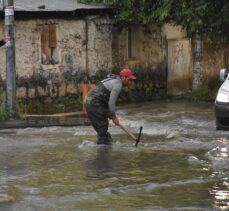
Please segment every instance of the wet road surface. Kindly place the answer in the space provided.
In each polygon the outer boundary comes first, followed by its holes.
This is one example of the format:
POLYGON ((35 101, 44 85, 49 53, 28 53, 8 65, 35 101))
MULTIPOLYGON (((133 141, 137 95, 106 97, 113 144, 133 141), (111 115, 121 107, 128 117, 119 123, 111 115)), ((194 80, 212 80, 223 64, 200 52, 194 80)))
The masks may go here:
POLYGON ((84 211, 119 211, 140 210, 153 211, 186 210, 190 211, 197 210, 205 211, 218 210, 229 210, 229 131, 215 131, 215 124, 213 104, 209 103, 161 102, 148 103, 123 107, 118 110, 120 121, 133 132, 137 133, 140 126, 143 126, 142 137, 138 147, 134 148, 134 142, 119 128, 111 123, 109 131, 112 135, 114 142, 112 146, 95 145, 96 136, 91 126, 33 128, 0 130, 0 211, 52 211, 56 210, 65 211, 75 210, 84 211))

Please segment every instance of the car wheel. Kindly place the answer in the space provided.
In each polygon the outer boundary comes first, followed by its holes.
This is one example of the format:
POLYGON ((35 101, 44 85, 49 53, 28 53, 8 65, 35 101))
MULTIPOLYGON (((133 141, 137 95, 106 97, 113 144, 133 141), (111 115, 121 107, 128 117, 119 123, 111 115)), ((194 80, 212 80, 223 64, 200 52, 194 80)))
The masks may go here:
POLYGON ((220 119, 216 117, 216 130, 222 130, 223 129, 220 123, 220 119))

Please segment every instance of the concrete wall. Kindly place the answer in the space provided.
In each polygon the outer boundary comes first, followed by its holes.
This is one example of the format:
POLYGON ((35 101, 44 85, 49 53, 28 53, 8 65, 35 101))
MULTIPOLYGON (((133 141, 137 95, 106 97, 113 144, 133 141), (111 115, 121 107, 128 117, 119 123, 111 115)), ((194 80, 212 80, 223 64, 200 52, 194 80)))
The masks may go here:
POLYGON ((176 39, 168 40, 168 69, 167 80, 168 94, 174 95, 181 94, 182 94, 190 90, 192 83, 192 77, 191 48, 191 44, 190 39, 184 38, 179 38, 181 39, 176 39))
POLYGON ((218 88, 220 84, 219 73, 220 69, 225 68, 229 68, 229 43, 226 43, 221 40, 217 40, 212 43, 208 43, 204 42, 203 47, 202 67, 203 69, 201 75, 201 83, 205 86, 209 88, 211 90, 216 94, 218 88))
MULTIPOLYGON (((187 37, 186 33, 179 28, 170 25, 166 25, 161 28, 153 24, 148 26, 132 26, 132 49, 133 57, 128 57, 128 29, 115 26, 109 16, 105 15, 91 15, 86 17, 67 19, 62 18, 52 19, 33 19, 15 20, 16 63, 17 83, 17 98, 24 98, 49 97, 55 97, 77 94, 81 91, 81 85, 86 81, 99 72, 109 72, 116 68, 128 67, 135 71, 138 78, 137 85, 141 84, 139 90, 145 89, 154 93, 160 90, 165 91, 168 87, 168 93, 175 94, 181 94, 191 90, 193 65, 193 47, 191 42, 187 37), (41 33, 43 26, 52 23, 56 25, 57 45, 54 54, 54 59, 57 64, 47 65, 42 64, 41 51, 41 33)), ((204 43, 201 79, 203 84, 207 86, 214 86, 214 81, 218 80, 218 72, 220 68, 229 67, 229 52, 228 44, 221 42, 215 42, 211 44, 204 43)), ((6 48, 5 46, 0 49, 0 76, 1 88, 3 91, 6 76, 5 69, 5 53, 6 48)), ((3 34, 3 26, 4 22, 0 20, 0 34, 3 34)))
POLYGON ((126 67, 131 69, 136 73, 137 79, 135 82, 135 89, 133 90, 132 97, 136 99, 136 101, 140 101, 158 99, 166 96, 166 77, 167 55, 167 44, 164 33, 162 32, 161 28, 153 24, 152 25, 146 26, 136 25, 129 28, 116 29, 113 34, 114 38, 113 47, 113 63, 118 67, 126 67), (129 32, 131 31, 131 42, 129 41, 130 37, 129 32), (131 44, 131 54, 128 50, 131 44))
POLYGON ((117 38, 118 42, 116 42, 117 46, 115 46, 115 50, 119 53, 116 56, 115 60, 117 64, 133 68, 137 68, 140 64, 141 68, 156 71, 161 71, 161 70, 165 71, 166 61, 166 51, 167 46, 165 36, 161 30, 162 29, 153 24, 148 26, 134 26, 133 29, 134 38, 133 49, 135 56, 134 58, 128 58, 128 49, 127 43, 128 29, 124 28, 119 32, 115 32, 118 34, 117 38))
MULTIPOLYGON (((111 20, 106 16, 90 16, 84 19, 71 20, 59 19, 52 19, 46 20, 42 19, 28 20, 15 20, 15 38, 16 60, 17 87, 18 85, 17 96, 19 98, 32 98, 42 96, 47 96, 56 97, 79 92, 82 82, 87 80, 87 76, 93 75, 98 71, 103 70, 110 71, 112 66, 112 47, 111 20), (57 46, 54 55, 56 64, 43 65, 41 61, 41 31, 44 25, 49 24, 49 22, 56 25, 57 46)), ((5 67, 5 47, 2 47, 0 51, 0 61, 2 65, 0 67, 0 75, 3 82, 6 78, 5 67)), ((3 29, 3 20, 0 24, 3 29)), ((1 30, 0 34, 4 34, 1 30)))
MULTIPOLYGON (((166 41, 163 33, 159 27, 152 25, 147 27, 139 26, 134 26, 134 34, 135 36, 133 46, 137 58, 128 58, 127 53, 127 29, 120 30, 113 23, 109 16, 92 15, 81 18, 69 19, 41 19, 15 20, 16 65, 17 83, 17 98, 55 97, 64 96, 71 94, 78 94, 81 90, 81 85, 99 72, 110 72, 116 67, 128 67, 134 70, 138 75, 139 81, 147 78, 149 84, 151 79, 157 82, 157 86, 163 86, 165 91, 166 61, 166 41), (52 24, 56 25, 56 36, 57 44, 53 56, 55 64, 42 64, 41 47, 41 33, 45 25, 52 24), (153 78, 155 74, 161 79, 153 78), (146 73, 150 77, 144 77, 146 73), (158 84, 163 83, 163 85, 158 84)), ((0 62, 1 60, 0 73, 1 79, 5 81, 5 46, 0 51, 0 62)), ((0 23, 3 29, 3 20, 0 23)))
POLYGON ((175 27, 171 25, 167 24, 165 24, 162 28, 163 32, 165 33, 168 44, 167 59, 168 59, 167 68, 167 91, 169 95, 179 95, 184 93, 190 90, 191 89, 192 79, 192 63, 191 56, 192 58, 192 53, 191 48, 192 50, 191 40, 187 38, 187 36, 186 32, 179 27, 175 27))
POLYGON ((112 29, 113 25, 111 20, 108 18, 104 19, 99 19, 99 18, 95 16, 96 17, 90 17, 88 20, 88 65, 89 75, 92 76, 96 74, 96 72, 101 71, 111 71, 112 67, 113 67, 112 54, 112 29))
MULTIPOLYGON (((191 39, 187 38, 187 34, 179 27, 175 27, 170 25, 164 25, 162 29, 166 36, 168 43, 168 64, 167 93, 173 95, 177 95, 184 94, 192 90, 193 75, 194 53, 194 44, 191 39)), ((219 70, 222 68, 229 68, 229 44, 224 41, 220 40, 214 40, 210 43, 203 41, 202 58, 202 70, 200 76, 200 85, 211 92, 213 98, 216 93, 218 88, 220 84, 219 77, 219 70)))

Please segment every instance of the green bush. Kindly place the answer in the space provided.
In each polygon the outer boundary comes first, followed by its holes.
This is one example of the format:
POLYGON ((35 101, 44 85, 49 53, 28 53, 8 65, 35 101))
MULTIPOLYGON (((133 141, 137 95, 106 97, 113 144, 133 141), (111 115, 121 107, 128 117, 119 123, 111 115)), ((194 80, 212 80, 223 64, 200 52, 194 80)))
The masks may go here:
POLYGON ((9 120, 10 114, 8 107, 4 106, 5 105, 1 105, 0 108, 0 122, 6 121, 8 118, 9 120))

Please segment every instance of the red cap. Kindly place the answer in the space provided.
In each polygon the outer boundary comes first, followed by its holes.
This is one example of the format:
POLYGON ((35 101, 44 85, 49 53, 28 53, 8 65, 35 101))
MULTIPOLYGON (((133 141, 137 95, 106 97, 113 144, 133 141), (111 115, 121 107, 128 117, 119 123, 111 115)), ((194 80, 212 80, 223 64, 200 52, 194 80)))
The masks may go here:
POLYGON ((120 72, 120 76, 125 76, 133 80, 137 79, 136 78, 131 71, 132 70, 126 69, 122 69, 120 72))

